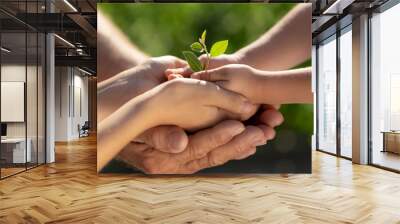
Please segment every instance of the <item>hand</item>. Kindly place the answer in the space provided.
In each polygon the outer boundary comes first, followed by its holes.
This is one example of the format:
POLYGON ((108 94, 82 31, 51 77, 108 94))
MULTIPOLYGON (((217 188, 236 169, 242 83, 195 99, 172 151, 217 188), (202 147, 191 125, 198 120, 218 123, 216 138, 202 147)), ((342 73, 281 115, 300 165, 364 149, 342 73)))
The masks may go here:
MULTIPOLYGON (((218 68, 219 67, 230 64, 240 64, 242 58, 239 54, 235 53, 236 54, 223 55, 213 58, 211 58, 209 64, 208 69, 218 68)), ((187 64, 186 66, 178 68, 172 68, 168 69, 165 71, 165 75, 167 78, 171 75, 179 75, 183 77, 190 77, 190 76, 193 72, 187 64)), ((199 57, 200 62, 201 61, 203 65, 206 61, 207 56, 204 54, 199 57)))
POLYGON ((229 91, 224 90, 212 83, 198 80, 182 78, 173 80, 162 84, 145 93, 144 100, 146 105, 145 107, 152 115, 148 122, 155 126, 162 125, 176 125, 187 130, 195 130, 211 126, 222 120, 229 118, 234 119, 246 120, 256 112, 257 106, 250 103, 247 99, 240 95, 229 91))
POLYGON ((256 125, 261 128, 265 125, 269 127, 273 127, 274 128, 280 125, 284 122, 284 118, 282 114, 282 113, 279 112, 280 105, 262 105, 260 108, 260 113, 259 113, 254 117, 256 120, 256 125))
POLYGON ((176 68, 186 66, 186 62, 178 58, 171 56, 165 56, 161 57, 148 59, 145 63, 139 65, 118 74, 98 84, 98 102, 100 106, 98 112, 99 121, 101 121, 114 112, 128 101, 156 86, 165 81, 164 71, 169 68, 176 68))
MULTIPOLYGON (((101 105, 99 112, 99 116, 100 120, 110 114, 132 98, 160 84, 166 80, 164 76, 164 71, 169 68, 177 68, 187 66, 186 62, 178 58, 171 56, 164 56, 160 57, 147 59, 144 63, 121 73, 106 81, 99 84, 99 92, 102 93, 101 85, 110 84, 103 90, 105 94, 99 94, 99 103, 101 105)), ((147 131, 134 141, 145 142, 156 149, 167 152, 176 153, 185 149, 188 137, 183 129, 175 126, 160 126, 147 131), (174 142, 166 141, 167 137, 174 140, 174 142)))
MULTIPOLYGON (((139 147, 141 148, 146 147, 150 149, 168 153, 179 153, 185 150, 188 144, 188 137, 186 133, 182 128, 175 126, 170 126, 166 125, 164 126, 159 126, 148 130, 143 133, 132 142, 135 143, 142 143, 140 144, 132 144, 131 147, 139 147)), ((276 106, 264 105, 261 108, 262 112, 257 115, 256 119, 256 123, 257 127, 264 131, 265 138, 273 138, 275 133, 272 128, 280 125, 284 121, 282 114, 278 110, 280 105, 276 106)), ((214 129, 209 129, 210 131, 214 129)))
POLYGON ((131 142, 138 143, 142 143, 137 145, 145 145, 159 151, 169 153, 178 153, 183 151, 187 147, 188 141, 188 137, 185 131, 181 128, 176 126, 165 125, 163 126, 158 126, 150 129, 146 131, 131 142))
POLYGON ((253 103, 264 104, 280 104, 303 103, 313 103, 313 96, 311 91, 311 68, 305 68, 281 71, 266 71, 258 70, 246 65, 236 64, 231 64, 207 71, 203 71, 191 74, 191 78, 214 82, 219 86, 225 89, 241 94, 247 98, 253 103))
POLYGON ((261 99, 260 94, 262 94, 262 85, 260 88, 260 83, 262 79, 260 75, 258 75, 257 71, 249 66, 245 65, 237 64, 232 64, 224 66, 211 70, 198 72, 191 75, 191 78, 214 82, 219 86, 225 89, 233 91, 241 94, 249 99, 253 103, 263 103, 261 99))
MULTIPOLYGON (((200 131, 189 137, 189 141, 187 147, 183 152, 176 154, 161 152, 146 144, 131 143, 122 150, 117 159, 121 160, 129 165, 137 168, 148 174, 191 174, 203 169, 224 164, 230 160, 239 159, 243 159, 255 153, 256 146, 265 144, 267 140, 272 139, 275 133, 272 127, 261 124, 262 128, 254 126, 250 126, 244 127, 243 124, 237 121, 230 120, 222 122, 214 127, 200 131)), ((273 113, 270 114, 274 117, 273 113)))
POLYGON ((169 69, 176 69, 186 67, 187 63, 183 60, 179 58, 172 56, 162 56, 160 57, 149 58, 146 62, 131 69, 125 71, 120 77, 124 77, 120 82, 126 81, 131 82, 135 87, 139 89, 139 91, 134 91, 134 97, 149 90, 158 85, 168 80, 165 77, 164 72, 169 69))

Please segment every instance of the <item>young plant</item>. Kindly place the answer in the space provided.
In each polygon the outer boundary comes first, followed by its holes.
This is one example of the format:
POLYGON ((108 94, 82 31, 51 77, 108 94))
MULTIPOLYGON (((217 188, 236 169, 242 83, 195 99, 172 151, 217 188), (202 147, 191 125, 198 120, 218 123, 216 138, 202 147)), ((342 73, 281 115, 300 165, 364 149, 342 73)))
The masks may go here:
POLYGON ((212 45, 210 50, 209 52, 206 43, 206 30, 204 30, 201 36, 198 41, 191 44, 190 47, 193 50, 191 51, 183 51, 182 53, 189 65, 191 69, 195 72, 201 71, 203 70, 207 70, 210 62, 211 57, 216 57, 222 54, 224 54, 228 46, 228 40, 224 40, 216 42, 212 45), (206 55, 206 60, 203 66, 197 56, 192 51, 193 51, 199 53, 205 53, 206 55))

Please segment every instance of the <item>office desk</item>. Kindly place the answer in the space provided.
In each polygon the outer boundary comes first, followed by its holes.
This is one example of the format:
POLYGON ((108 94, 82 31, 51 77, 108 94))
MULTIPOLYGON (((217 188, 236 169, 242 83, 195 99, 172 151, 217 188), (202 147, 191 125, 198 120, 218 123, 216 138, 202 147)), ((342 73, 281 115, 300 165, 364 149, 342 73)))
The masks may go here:
POLYGON ((383 151, 381 152, 390 152, 400 154, 400 132, 398 131, 383 131, 383 151))
POLYGON ((1 139, 1 155, 2 159, 4 159, 6 163, 20 163, 31 162, 31 146, 32 142, 30 138, 27 138, 27 143, 26 152, 25 149, 25 138, 8 138, 4 139, 1 139))

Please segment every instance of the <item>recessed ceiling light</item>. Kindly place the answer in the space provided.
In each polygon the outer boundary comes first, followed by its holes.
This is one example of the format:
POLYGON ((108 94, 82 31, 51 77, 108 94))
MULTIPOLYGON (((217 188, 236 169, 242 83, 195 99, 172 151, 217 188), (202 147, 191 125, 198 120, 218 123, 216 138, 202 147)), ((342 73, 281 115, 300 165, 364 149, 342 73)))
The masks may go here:
POLYGON ((70 42, 60 36, 56 34, 53 35, 63 42, 73 48, 75 48, 75 45, 74 45, 70 42))
POLYGON ((336 0, 333 4, 328 7, 322 14, 326 15, 333 14, 342 14, 344 9, 354 2, 356 0, 336 0))
POLYGON ((70 7, 74 12, 78 12, 78 11, 68 0, 64 0, 64 3, 70 7))
POLYGON ((93 74, 89 72, 78 67, 78 71, 79 70, 84 73, 90 76, 94 75, 93 74))
POLYGON ((4 47, 1 47, 1 51, 3 51, 7 53, 10 53, 12 51, 4 47))

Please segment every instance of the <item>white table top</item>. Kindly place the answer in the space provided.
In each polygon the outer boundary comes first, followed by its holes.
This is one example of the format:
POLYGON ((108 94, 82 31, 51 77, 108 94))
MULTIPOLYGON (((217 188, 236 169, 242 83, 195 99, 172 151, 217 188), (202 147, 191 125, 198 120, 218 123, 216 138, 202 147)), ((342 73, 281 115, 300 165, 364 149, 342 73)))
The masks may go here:
MULTIPOLYGON (((1 139, 1 143, 15 143, 13 144, 23 142, 25 141, 25 138, 4 138, 6 139, 1 139)), ((29 142, 29 139, 28 140, 29 142)))

